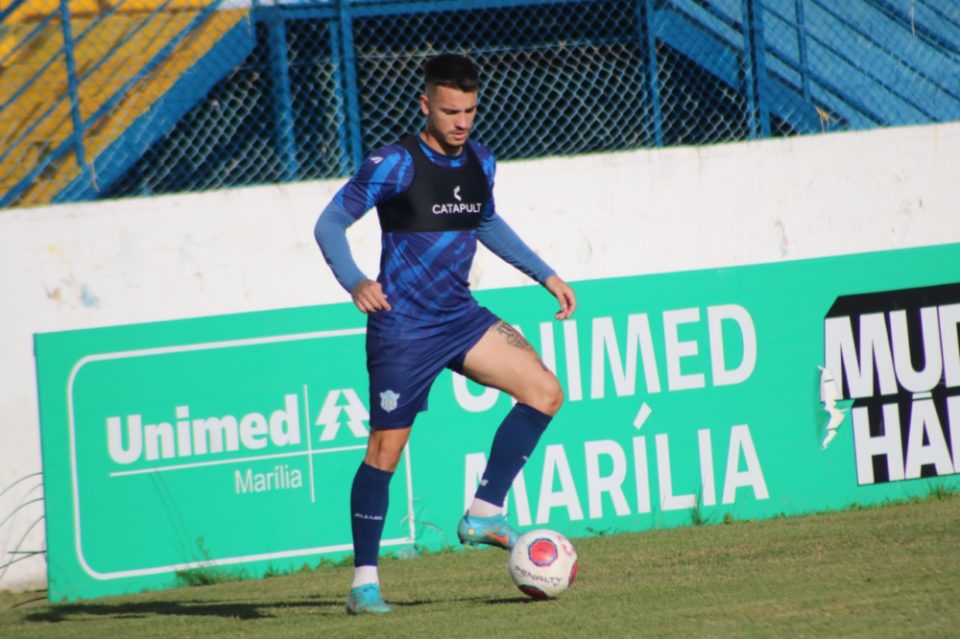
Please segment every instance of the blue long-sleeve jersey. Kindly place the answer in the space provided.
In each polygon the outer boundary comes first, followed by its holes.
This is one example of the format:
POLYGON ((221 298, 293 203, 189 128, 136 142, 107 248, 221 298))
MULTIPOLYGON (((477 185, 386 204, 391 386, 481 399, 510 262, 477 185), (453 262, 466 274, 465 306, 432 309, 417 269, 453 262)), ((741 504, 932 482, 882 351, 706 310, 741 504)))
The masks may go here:
MULTIPOLYGON (((542 284, 554 271, 528 248, 497 213, 493 196, 496 161, 487 148, 471 140, 469 150, 482 167, 488 193, 475 228, 455 230, 409 231, 383 230, 379 280, 393 310, 370 314, 368 331, 386 336, 414 338, 435 334, 477 306, 469 291, 467 278, 478 239, 499 256, 542 284)), ((377 149, 366 158, 356 175, 343 186, 320 216, 315 227, 316 239, 338 282, 350 293, 366 277, 353 260, 346 237, 346 229, 374 207, 380 207, 409 189, 413 183, 416 164, 409 149, 398 143, 377 149)), ((448 156, 435 152, 417 138, 420 149, 429 161, 438 167, 458 169, 471 160, 467 150, 457 156, 448 156)))

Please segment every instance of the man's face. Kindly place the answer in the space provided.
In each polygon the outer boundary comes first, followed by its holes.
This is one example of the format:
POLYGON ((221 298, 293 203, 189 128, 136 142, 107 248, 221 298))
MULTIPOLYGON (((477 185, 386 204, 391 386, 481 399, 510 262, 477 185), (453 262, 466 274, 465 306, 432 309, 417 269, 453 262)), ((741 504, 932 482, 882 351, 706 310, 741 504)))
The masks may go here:
POLYGON ((427 142, 432 146, 436 143, 441 151, 449 155, 458 154, 466 142, 476 116, 477 104, 477 92, 465 92, 455 88, 438 86, 428 89, 426 94, 420 96, 421 111, 427 116, 426 132, 428 137, 427 142))

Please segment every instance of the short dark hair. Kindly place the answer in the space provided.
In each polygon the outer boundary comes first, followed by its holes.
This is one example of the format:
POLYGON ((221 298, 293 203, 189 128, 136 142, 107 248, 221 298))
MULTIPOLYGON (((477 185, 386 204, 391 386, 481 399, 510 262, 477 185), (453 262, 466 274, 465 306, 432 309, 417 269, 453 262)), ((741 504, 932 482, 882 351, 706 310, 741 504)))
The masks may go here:
POLYGON ((449 53, 445 53, 431 57, 424 63, 423 70, 426 88, 430 89, 440 86, 458 89, 468 93, 477 91, 479 86, 479 72, 475 63, 467 56, 449 53))

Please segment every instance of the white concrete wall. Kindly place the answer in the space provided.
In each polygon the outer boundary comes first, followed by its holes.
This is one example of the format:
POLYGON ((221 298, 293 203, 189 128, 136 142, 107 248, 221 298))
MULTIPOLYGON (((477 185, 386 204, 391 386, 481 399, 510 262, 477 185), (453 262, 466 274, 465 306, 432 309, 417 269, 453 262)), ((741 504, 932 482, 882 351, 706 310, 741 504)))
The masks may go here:
MULTIPOLYGON (((960 155, 960 123, 694 148, 683 148, 504 163, 499 169, 496 194, 499 212, 566 279, 573 280, 767 262, 960 241, 960 183, 955 166, 960 155)), ((312 237, 313 221, 342 183, 342 179, 299 184, 0 212, 0 393, 0 490, 41 468, 32 334, 41 332, 334 302, 349 300, 327 269, 312 237)), ((527 279, 486 252, 479 253, 471 280, 477 289, 525 284, 527 279)), ((349 231, 356 257, 369 276, 376 276, 380 233, 372 213, 349 231)), ((0 565, 42 511, 40 504, 31 504, 0 528, 0 565)), ((0 582, 0 588, 36 587, 45 583, 45 561, 37 557, 14 565, 0 582)), ((37 476, 19 484, 0 497, 0 522, 22 502, 41 495, 37 476)), ((26 536, 25 549, 44 548, 42 524, 26 536)))

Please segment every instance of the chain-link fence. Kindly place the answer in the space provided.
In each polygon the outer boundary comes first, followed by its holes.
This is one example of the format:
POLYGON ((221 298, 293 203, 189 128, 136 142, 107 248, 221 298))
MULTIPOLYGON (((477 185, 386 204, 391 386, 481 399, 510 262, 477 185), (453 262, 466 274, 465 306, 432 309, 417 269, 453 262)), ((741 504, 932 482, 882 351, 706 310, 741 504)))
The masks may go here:
POLYGON ((475 134, 502 159, 686 144, 703 144, 777 136, 960 119, 960 4, 954 0, 471 0, 373 0, 293 2, 270 5, 239 0, 0 0, 0 207, 312 179, 350 174, 366 153, 422 126, 416 98, 421 88, 420 67, 426 56, 446 50, 474 56, 482 70, 480 113, 475 134))

